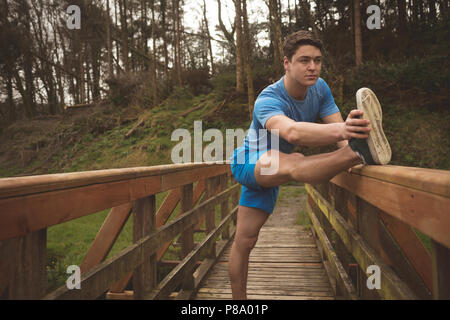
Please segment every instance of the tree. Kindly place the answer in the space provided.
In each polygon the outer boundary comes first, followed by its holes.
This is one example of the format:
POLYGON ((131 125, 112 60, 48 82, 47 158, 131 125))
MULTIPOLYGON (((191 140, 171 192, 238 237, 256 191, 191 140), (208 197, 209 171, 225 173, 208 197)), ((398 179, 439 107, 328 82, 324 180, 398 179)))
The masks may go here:
POLYGON ((205 25, 206 32, 208 39, 208 46, 210 58, 211 68, 211 74, 214 75, 215 73, 215 69, 213 56, 212 49, 211 37, 209 29, 208 21, 206 15, 207 10, 206 9, 206 4, 205 0, 203 0, 203 17, 205 25))
POLYGON ((354 21, 355 43, 355 58, 356 66, 357 66, 361 65, 362 61, 362 46, 361 27, 360 8, 360 4, 359 0, 354 0, 354 7, 353 5, 354 13, 354 21))
POLYGON ((250 119, 252 119, 253 110, 254 104, 254 93, 252 72, 251 63, 251 46, 249 26, 247 11, 247 0, 242 0, 243 10, 242 9, 243 17, 243 31, 244 45, 245 69, 247 77, 248 104, 249 113, 250 115, 250 119))
POLYGON ((271 32, 273 39, 274 66, 277 76, 281 76, 283 72, 283 66, 282 62, 283 56, 283 43, 281 23, 281 17, 279 12, 277 0, 270 0, 268 5, 269 9, 269 16, 271 32))
POLYGON ((243 60, 242 25, 241 1, 242 0, 234 0, 235 6, 235 18, 236 40, 236 54, 235 58, 236 64, 236 90, 241 93, 244 92, 244 77, 243 60))
POLYGON ((157 74, 156 53, 156 30, 155 9, 155 0, 151 0, 151 5, 152 17, 151 21, 152 25, 152 39, 153 43, 152 54, 152 84, 153 100, 153 104, 156 105, 159 103, 157 88, 157 74))

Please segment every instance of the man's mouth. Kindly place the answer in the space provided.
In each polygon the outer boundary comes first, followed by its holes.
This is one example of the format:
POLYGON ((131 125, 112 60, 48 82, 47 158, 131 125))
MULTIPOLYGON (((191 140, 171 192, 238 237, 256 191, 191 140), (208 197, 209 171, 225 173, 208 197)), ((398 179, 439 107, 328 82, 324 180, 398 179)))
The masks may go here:
POLYGON ((316 75, 307 75, 306 77, 310 79, 313 79, 317 77, 316 75))

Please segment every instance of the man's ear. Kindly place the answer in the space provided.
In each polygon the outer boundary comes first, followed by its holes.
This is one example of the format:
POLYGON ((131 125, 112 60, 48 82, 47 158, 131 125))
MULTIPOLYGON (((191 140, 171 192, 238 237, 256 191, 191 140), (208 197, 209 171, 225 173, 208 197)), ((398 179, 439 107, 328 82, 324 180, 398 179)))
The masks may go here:
POLYGON ((289 67, 289 62, 290 62, 288 58, 285 56, 284 55, 283 62, 283 63, 285 71, 288 71, 289 67))

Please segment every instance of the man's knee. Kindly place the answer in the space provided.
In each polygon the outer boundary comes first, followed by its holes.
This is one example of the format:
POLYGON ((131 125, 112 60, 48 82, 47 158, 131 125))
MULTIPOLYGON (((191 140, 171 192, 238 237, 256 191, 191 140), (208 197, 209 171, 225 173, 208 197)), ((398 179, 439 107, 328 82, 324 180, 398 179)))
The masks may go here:
POLYGON ((250 253, 250 252, 255 246, 258 239, 258 236, 254 236, 256 237, 236 237, 235 242, 236 245, 241 252, 250 253))

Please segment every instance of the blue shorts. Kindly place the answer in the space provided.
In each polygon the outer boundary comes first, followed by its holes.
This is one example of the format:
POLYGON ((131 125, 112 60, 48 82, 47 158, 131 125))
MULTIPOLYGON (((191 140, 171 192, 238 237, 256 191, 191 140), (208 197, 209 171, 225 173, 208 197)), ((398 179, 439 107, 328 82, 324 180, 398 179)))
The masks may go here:
MULTIPOLYGON (((265 188, 258 185, 255 178, 255 168, 257 159, 255 154, 250 156, 250 160, 246 159, 245 163, 241 164, 238 163, 236 157, 236 149, 231 162, 231 171, 234 179, 242 185, 239 205, 250 207, 258 208, 270 214, 273 213, 278 195, 279 187, 265 188)), ((263 154, 259 154, 260 157, 263 154)))

